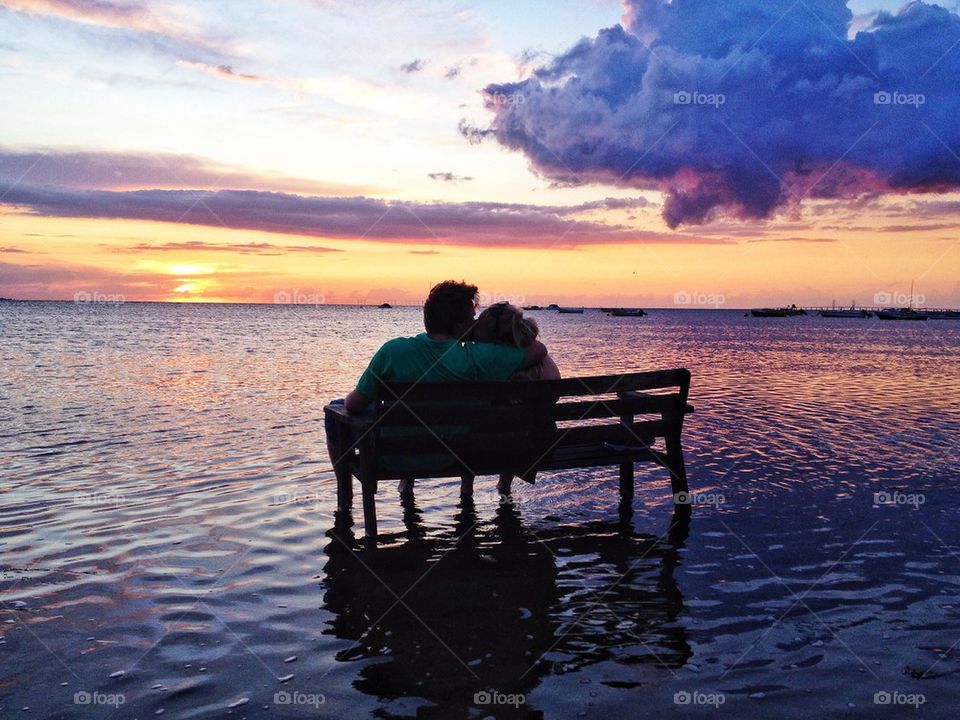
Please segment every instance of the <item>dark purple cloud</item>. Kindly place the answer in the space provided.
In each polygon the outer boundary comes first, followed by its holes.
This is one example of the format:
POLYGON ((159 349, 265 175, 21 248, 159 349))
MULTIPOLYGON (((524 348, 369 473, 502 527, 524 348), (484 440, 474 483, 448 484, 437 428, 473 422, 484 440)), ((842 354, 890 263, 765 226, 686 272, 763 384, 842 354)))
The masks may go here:
POLYGON ((252 188, 300 192, 317 195, 371 192, 375 188, 287 177, 277 174, 253 172, 223 164, 209 158, 169 153, 146 153, 67 150, 58 149, 40 150, 25 150, 0 147, 0 196, 15 183, 24 182, 34 185, 46 185, 90 189, 235 188, 252 188))
POLYGON ((425 66, 426 62, 420 59, 416 59, 404 64, 399 67, 400 71, 407 74, 413 74, 422 71, 425 66))
POLYGON ((595 210, 635 207, 646 204, 645 199, 609 199, 568 206, 544 206, 488 202, 435 203, 391 201, 365 197, 309 197, 284 193, 238 190, 201 191, 179 190, 150 190, 114 191, 30 185, 22 182, 1 193, 3 203, 40 216, 145 220, 271 232, 315 237, 453 245, 559 247, 611 243, 726 243, 730 239, 634 230, 624 225, 575 218, 578 214, 595 210))
POLYGON ((488 128, 461 127, 468 139, 492 138, 527 155, 535 171, 560 184, 599 183, 665 192, 663 216, 669 226, 704 222, 719 215, 762 219, 805 198, 854 198, 866 193, 940 192, 960 188, 960 97, 960 17, 942 7, 913 1, 895 15, 879 12, 863 30, 847 38, 854 16, 842 0, 627 0, 623 24, 605 29, 536 69, 523 81, 488 85, 483 92, 494 119, 488 128))

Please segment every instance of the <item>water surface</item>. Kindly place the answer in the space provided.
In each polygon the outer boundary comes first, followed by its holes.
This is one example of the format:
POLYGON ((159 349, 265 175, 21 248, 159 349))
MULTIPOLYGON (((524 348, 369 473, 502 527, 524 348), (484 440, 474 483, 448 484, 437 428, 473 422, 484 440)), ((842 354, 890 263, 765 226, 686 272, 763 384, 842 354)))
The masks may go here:
POLYGON ((402 505, 388 486, 377 497, 385 550, 373 558, 355 551, 362 526, 334 520, 335 485, 324 447, 322 405, 350 389, 372 352, 389 337, 420 332, 420 310, 297 306, 20 303, 0 305, 0 457, 0 717, 171 717, 605 717, 717 713, 774 717, 896 716, 914 708, 875 704, 875 693, 923 696, 921 716, 950 718, 960 699, 960 532, 955 445, 960 435, 960 324, 806 318, 752 319, 736 311, 655 311, 644 319, 537 313, 545 341, 568 376, 685 366, 694 374, 684 442, 691 487, 720 502, 695 506, 689 525, 669 532, 672 508, 668 473, 639 465, 632 518, 618 515, 616 468, 544 475, 533 488, 518 482, 512 503, 500 503, 492 478, 478 479, 473 503, 460 504, 455 480, 422 481, 413 504, 402 505), (515 704, 484 705, 484 690, 515 704))

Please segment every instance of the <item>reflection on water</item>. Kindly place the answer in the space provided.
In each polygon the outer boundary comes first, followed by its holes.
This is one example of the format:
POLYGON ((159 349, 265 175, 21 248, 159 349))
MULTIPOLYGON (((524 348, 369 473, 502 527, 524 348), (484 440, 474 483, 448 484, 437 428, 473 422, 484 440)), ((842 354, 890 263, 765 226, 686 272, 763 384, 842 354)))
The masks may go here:
POLYGON ((676 621, 684 603, 673 573, 688 526, 687 514, 677 513, 667 540, 636 533, 628 523, 593 522, 582 526, 555 526, 535 532, 524 524, 513 502, 500 502, 491 523, 480 520, 472 500, 462 500, 450 529, 429 534, 414 500, 405 503, 403 536, 374 552, 364 552, 354 535, 350 513, 340 513, 328 536, 324 607, 333 614, 329 632, 355 643, 335 656, 341 662, 375 660, 360 665, 354 687, 379 699, 417 698, 423 701, 416 717, 466 717, 471 710, 492 710, 504 715, 541 716, 523 701, 510 708, 488 708, 483 693, 526 698, 544 676, 574 673, 589 665, 615 660, 625 664, 647 663, 666 668, 680 668, 692 654, 683 624, 676 621))
POLYGON ((706 497, 670 535, 671 489, 664 470, 639 466, 633 508, 618 508, 616 468, 542 474, 534 488, 519 483, 512 506, 500 506, 492 478, 477 478, 474 506, 458 506, 458 479, 423 482, 412 505, 403 506, 390 486, 378 494, 379 527, 390 539, 376 559, 357 550, 346 518, 335 519, 335 483, 324 448, 322 405, 352 387, 366 358, 388 337, 419 332, 420 310, 281 306, 200 306, 16 303, 0 306, 0 717, 68 718, 233 717, 505 716, 534 712, 550 718, 713 713, 713 707, 680 707, 675 700, 723 693, 725 714, 768 717, 857 716, 895 717, 898 710, 873 703, 877 692, 924 694, 924 717, 954 717, 960 691, 960 488, 956 472, 960 431, 960 322, 891 323, 803 318, 759 320, 735 312, 655 311, 646 319, 538 313, 544 338, 567 375, 685 366, 694 374, 684 442, 691 488, 706 497), (527 696, 521 708, 475 706, 473 694, 488 689, 527 696), (75 703, 76 693, 124 695, 121 709, 75 703))

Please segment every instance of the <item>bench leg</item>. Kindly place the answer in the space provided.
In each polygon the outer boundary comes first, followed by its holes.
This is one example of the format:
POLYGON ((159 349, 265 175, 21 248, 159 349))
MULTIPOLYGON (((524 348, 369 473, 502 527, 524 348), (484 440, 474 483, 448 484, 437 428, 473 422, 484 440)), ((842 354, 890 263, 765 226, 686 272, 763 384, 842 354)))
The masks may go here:
POLYGON ((461 477, 461 485, 460 494, 461 498, 472 498, 473 494, 475 476, 471 474, 463 474, 461 477))
POLYGON ((634 494, 634 466, 633 462, 624 462, 620 464, 620 474, 619 478, 620 492, 621 501, 631 501, 634 494))
POLYGON ((362 502, 364 518, 365 536, 375 540, 377 535, 377 525, 375 497, 377 490, 376 466, 371 459, 373 450, 369 443, 362 443, 360 447, 359 458, 360 481, 362 494, 362 502))
POLYGON ((353 495, 351 467, 353 451, 349 444, 348 429, 341 425, 337 439, 334 443, 328 437, 328 450, 334 469, 337 485, 337 509, 341 511, 348 511, 352 506, 353 495))
POLYGON ((682 492, 686 494, 689 490, 679 434, 665 437, 668 468, 671 473, 671 483, 674 496, 682 492))
POLYGON ((341 458, 335 465, 335 472, 337 484, 337 509, 340 511, 349 511, 352 507, 353 496, 352 477, 350 466, 348 458, 341 458))
POLYGON ((371 481, 364 481, 361 483, 362 491, 362 501, 364 518, 365 534, 367 537, 376 538, 377 534, 377 523, 375 497, 376 491, 376 480, 371 481))

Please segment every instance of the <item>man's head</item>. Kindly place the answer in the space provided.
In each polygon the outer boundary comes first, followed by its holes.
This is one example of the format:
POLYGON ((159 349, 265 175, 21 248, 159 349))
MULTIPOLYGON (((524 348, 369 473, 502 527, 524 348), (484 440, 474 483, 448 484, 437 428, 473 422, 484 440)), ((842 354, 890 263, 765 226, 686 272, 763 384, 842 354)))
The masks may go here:
POLYGON ((428 334, 449 335, 459 338, 468 331, 474 319, 478 293, 477 286, 455 281, 449 280, 435 285, 431 290, 424 304, 423 312, 425 328, 428 334))

